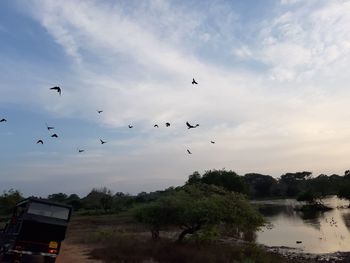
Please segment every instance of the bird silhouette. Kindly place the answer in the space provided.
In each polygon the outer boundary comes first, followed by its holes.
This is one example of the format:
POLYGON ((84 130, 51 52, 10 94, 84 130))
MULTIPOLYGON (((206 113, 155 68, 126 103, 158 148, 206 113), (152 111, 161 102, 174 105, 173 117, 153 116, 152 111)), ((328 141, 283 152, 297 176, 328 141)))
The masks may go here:
POLYGON ((212 144, 215 144, 215 141, 211 141, 212 144))
POLYGON ((154 127, 158 128, 160 127, 156 124, 155 123, 154 127))
POLYGON ((39 140, 35 143, 37 144, 41 143, 43 146, 43 141, 41 140, 39 140))
POLYGON ((53 129, 55 128, 53 127, 51 127, 47 125, 47 122, 46 124, 47 130, 49 130, 49 131, 53 129))
POLYGON ((103 110, 97 110, 97 114, 98 112, 99 114, 103 112, 103 110))
POLYGON ((192 84, 198 84, 193 77, 192 84))
POLYGON ((186 126, 187 124, 188 129, 195 128, 199 126, 199 124, 197 124, 194 126, 192 125, 188 122, 186 122, 186 126))
POLYGON ((100 140, 101 144, 104 144, 108 142, 102 140, 101 138, 100 140))
POLYGON ((80 153, 84 152, 84 150, 80 149, 78 149, 79 154, 80 153))
POLYGON ((169 124, 171 123, 167 122, 165 123, 166 127, 169 127, 171 125, 169 124))
POLYGON ((190 150, 187 149, 188 154, 192 154, 190 150))
POLYGON ((3 118, 3 119, 0 120, 0 122, 7 122, 7 120, 3 118))
POLYGON ((57 86, 50 88, 50 90, 56 90, 59 94, 60 96, 61 94, 61 88, 57 86))
POLYGON ((132 125, 128 125, 128 126, 130 129, 134 127, 132 125))
POLYGON ((51 137, 56 138, 58 138, 58 135, 56 134, 52 134, 51 137))

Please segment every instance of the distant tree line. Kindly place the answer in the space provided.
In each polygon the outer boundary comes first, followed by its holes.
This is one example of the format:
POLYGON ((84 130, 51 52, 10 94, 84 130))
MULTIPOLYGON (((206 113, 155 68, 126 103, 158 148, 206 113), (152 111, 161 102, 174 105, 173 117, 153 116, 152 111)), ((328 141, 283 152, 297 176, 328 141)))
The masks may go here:
MULTIPOLYGON (((255 231, 265 223, 263 217, 250 203, 248 199, 295 198, 308 204, 301 209, 323 210, 328 209, 322 202, 322 198, 328 195, 333 195, 350 200, 350 170, 346 170, 343 176, 333 174, 329 176, 322 174, 315 177, 309 171, 282 174, 279 178, 256 173, 249 173, 242 176, 234 172, 223 169, 206 171, 202 174, 195 172, 189 176, 185 184, 178 187, 170 187, 162 191, 142 192, 136 195, 132 195, 119 192, 114 193, 106 187, 92 189, 85 197, 80 197, 76 194, 55 193, 48 195, 46 199, 59 203, 67 204, 72 206, 76 215, 91 215, 112 214, 124 212, 130 217, 146 226, 150 232, 153 239, 158 241, 161 231, 168 229, 177 229, 177 241, 182 242, 186 240, 213 241, 225 235, 248 239, 254 235, 255 231)), ((0 194, 0 222, 12 212, 13 207, 24 197, 19 191, 11 189, 0 194)))
MULTIPOLYGON (((81 198, 77 194, 53 193, 45 198, 55 202, 71 205, 75 212, 82 214, 101 214, 116 213, 129 210, 132 207, 156 201, 165 196, 171 195, 179 191, 184 187, 199 184, 210 185, 220 187, 226 191, 231 192, 240 193, 250 199, 291 198, 313 202, 319 200, 328 195, 337 195, 341 198, 350 199, 350 170, 345 171, 344 175, 339 175, 335 174, 329 175, 321 174, 317 176, 312 176, 312 173, 307 171, 283 174, 278 178, 257 173, 250 173, 243 175, 239 175, 233 171, 224 169, 220 170, 210 170, 206 171, 202 174, 195 172, 189 176, 187 181, 184 186, 180 187, 170 187, 164 190, 146 193, 142 192, 136 195, 119 192, 114 193, 109 189, 105 187, 92 189, 86 196, 81 198)), ((17 190, 11 189, 3 192, 0 196, 0 214, 10 214, 15 204, 23 198, 22 194, 17 190)))
MULTIPOLYGON (((116 213, 128 210, 138 204, 147 203, 155 200, 160 196, 173 190, 175 188, 170 188, 163 191, 157 191, 148 193, 142 192, 137 195, 131 195, 126 193, 118 192, 114 193, 106 187, 94 188, 84 197, 80 197, 76 194, 72 194, 68 195, 64 193, 56 193, 48 195, 47 197, 43 198, 54 202, 66 204, 72 206, 74 211, 82 215, 105 214, 116 213)), ((5 191, 0 196, 0 215, 9 215, 13 210, 17 202, 25 198, 20 191, 12 189, 5 191)), ((32 197, 41 198, 43 197, 33 196, 32 197)))
POLYGON ((198 183, 203 183, 213 185, 220 186, 227 190, 245 194, 251 199, 280 198, 298 198, 298 196, 303 195, 310 192, 319 197, 324 197, 328 195, 337 195, 342 198, 350 199, 350 172, 348 169, 342 176, 335 174, 329 175, 321 174, 317 176, 312 176, 312 173, 307 171, 283 174, 279 178, 275 178, 269 175, 265 175, 257 173, 250 173, 240 176, 233 171, 219 170, 208 170, 202 175, 196 172, 189 176, 188 181, 185 183, 190 185, 198 183))

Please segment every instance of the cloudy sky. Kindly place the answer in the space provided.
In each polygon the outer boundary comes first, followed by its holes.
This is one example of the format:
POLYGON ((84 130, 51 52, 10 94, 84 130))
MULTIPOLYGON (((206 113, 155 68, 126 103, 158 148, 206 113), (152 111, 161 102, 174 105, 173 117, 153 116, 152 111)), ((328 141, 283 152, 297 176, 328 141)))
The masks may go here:
POLYGON ((0 191, 11 188, 19 189, 26 195, 44 195, 55 192, 77 193, 84 195, 93 187, 107 186, 115 191, 135 193, 160 189, 183 184, 191 172, 225 168, 233 170, 240 174, 259 172, 277 177, 286 172, 308 170, 316 174, 341 174, 349 168, 350 142, 350 1, 336 0, 269 0, 263 1, 199 0, 181 1, 149 0, 101 1, 9 0, 0 2, 0 117, 9 120, 0 124, 0 191), (44 123, 54 126, 59 138, 51 138, 44 123), (200 128, 187 130, 186 121, 200 124, 200 128), (62 96, 48 89, 57 85, 62 88, 62 96), (42 139, 45 145, 36 145, 37 139, 42 139), (198 85, 191 85, 192 77, 198 81, 198 85), (107 140, 107 144, 101 145, 99 139, 107 140), (165 122, 170 122, 172 126, 165 128, 165 122), (85 153, 78 153, 78 149, 84 149, 85 153), (187 148, 194 154, 187 154, 187 148), (158 129, 152 126, 159 123, 158 129))

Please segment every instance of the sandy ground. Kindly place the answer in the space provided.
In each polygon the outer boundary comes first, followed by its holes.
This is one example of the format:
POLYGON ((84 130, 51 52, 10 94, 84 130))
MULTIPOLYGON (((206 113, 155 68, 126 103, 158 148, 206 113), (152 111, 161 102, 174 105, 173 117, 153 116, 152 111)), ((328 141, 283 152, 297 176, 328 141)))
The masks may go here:
POLYGON ((67 242, 63 242, 59 256, 57 258, 56 263, 103 263, 103 261, 91 259, 89 259, 88 254, 88 252, 92 249, 90 248, 82 245, 72 244, 67 242))

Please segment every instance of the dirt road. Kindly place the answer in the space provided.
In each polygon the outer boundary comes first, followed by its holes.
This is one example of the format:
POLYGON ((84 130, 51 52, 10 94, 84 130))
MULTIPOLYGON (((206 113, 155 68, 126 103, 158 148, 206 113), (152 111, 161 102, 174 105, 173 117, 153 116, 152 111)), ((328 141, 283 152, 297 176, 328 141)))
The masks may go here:
POLYGON ((91 259, 90 260, 88 254, 91 248, 81 245, 73 244, 65 242, 64 242, 61 249, 60 254, 57 259, 55 263, 103 263, 103 261, 102 261, 91 259))

